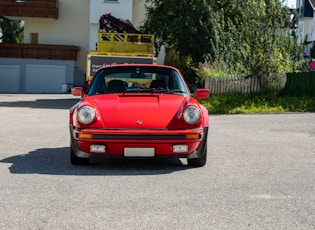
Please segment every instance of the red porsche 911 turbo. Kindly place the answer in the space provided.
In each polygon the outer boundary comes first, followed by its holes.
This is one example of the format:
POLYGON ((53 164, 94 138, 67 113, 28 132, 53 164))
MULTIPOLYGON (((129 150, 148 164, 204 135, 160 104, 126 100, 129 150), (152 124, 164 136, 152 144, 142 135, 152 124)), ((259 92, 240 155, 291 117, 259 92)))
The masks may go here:
POLYGON ((193 98, 179 70, 171 66, 148 64, 123 64, 119 65, 104 66, 97 71, 87 91, 79 87, 72 88, 73 96, 81 96, 81 100, 70 109, 70 124, 69 122, 71 140, 70 147, 70 154, 71 164, 80 165, 88 164, 92 158, 107 157, 138 158, 150 158, 165 157, 186 158, 189 166, 205 166, 207 158, 207 141, 209 121, 208 110, 195 99, 209 97, 209 89, 196 89, 193 98))

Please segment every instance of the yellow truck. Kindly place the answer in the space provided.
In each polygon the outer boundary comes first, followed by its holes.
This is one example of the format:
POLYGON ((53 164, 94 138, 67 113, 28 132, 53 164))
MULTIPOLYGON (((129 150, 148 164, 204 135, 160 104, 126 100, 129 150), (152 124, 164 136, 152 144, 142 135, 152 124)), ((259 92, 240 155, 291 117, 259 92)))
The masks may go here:
POLYGON ((89 84, 93 77, 96 70, 105 65, 120 64, 128 63, 143 64, 153 64, 157 62, 155 47, 155 36, 152 34, 145 34, 135 29, 129 21, 123 21, 114 17, 109 14, 103 14, 100 19, 100 27, 97 40, 96 50, 88 52, 87 58, 86 81, 89 84))

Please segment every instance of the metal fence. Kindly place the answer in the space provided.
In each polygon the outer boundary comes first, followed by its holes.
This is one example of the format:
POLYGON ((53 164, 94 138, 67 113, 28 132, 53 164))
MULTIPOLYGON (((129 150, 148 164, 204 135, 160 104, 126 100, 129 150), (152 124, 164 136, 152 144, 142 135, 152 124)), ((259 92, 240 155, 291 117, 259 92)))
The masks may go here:
POLYGON ((205 79, 205 88, 209 89, 212 94, 235 93, 255 93, 260 92, 264 89, 273 90, 279 90, 283 89, 286 83, 286 74, 277 74, 266 78, 260 79, 254 76, 248 77, 244 77, 232 76, 220 78, 212 78, 210 77, 205 79))

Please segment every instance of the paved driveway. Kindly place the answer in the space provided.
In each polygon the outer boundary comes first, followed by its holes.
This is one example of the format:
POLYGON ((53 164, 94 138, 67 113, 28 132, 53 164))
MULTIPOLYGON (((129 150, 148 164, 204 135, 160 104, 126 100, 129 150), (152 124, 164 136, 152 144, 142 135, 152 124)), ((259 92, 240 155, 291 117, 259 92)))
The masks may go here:
POLYGON ((200 168, 187 167, 185 160, 128 161, 116 160, 105 161, 87 166, 72 166, 69 162, 68 108, 78 100, 67 94, 51 95, 0 95, 0 229, 164 229, 315 229, 315 113, 304 113, 257 115, 212 115, 208 144, 209 154, 207 166, 200 168))

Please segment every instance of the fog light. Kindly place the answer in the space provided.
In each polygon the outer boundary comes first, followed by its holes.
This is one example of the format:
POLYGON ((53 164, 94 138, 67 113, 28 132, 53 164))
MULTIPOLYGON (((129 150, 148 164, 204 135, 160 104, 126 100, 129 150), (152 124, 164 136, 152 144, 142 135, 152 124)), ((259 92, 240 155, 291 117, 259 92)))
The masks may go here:
POLYGON ((173 152, 179 153, 188 152, 188 145, 174 145, 173 148, 173 152))
POLYGON ((90 152, 100 153, 104 153, 106 148, 105 147, 104 145, 90 145, 90 152))

